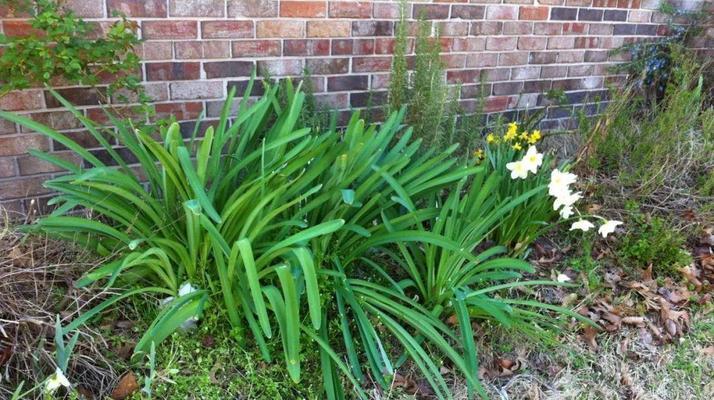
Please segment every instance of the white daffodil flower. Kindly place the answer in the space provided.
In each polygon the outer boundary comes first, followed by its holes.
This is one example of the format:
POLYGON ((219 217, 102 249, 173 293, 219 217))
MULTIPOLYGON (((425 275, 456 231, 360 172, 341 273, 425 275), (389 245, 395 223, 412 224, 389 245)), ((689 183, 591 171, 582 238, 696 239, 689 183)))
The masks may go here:
POLYGON ((598 228, 598 233, 604 238, 606 238, 609 234, 614 232, 617 226, 618 226, 624 223, 621 221, 614 220, 610 220, 601 225, 599 229, 598 228))
POLYGON ((559 213, 560 213, 561 218, 566 219, 570 218, 574 213, 574 208, 571 206, 566 206, 562 208, 559 213))
POLYGON ((571 281, 571 278, 564 274, 560 273, 559 275, 558 273, 557 279, 556 277, 557 282, 562 282, 560 283, 571 281))
POLYGON ((55 373, 51 377, 47 379, 45 389, 45 393, 53 393, 61 387, 70 387, 70 383, 60 368, 56 368, 55 373))
POLYGON ((581 192, 574 193, 568 193, 564 195, 558 197, 554 200, 553 207, 554 210, 558 210, 561 207, 565 207, 572 206, 576 202, 582 198, 581 192))
POLYGON ((525 165, 527 170, 534 174, 537 173, 538 168, 542 165, 543 159, 543 154, 538 152, 535 146, 530 146, 522 160, 525 165))
POLYGON ((551 173, 550 181, 548 186, 549 190, 549 195, 556 197, 562 197, 564 193, 570 193, 569 185, 575 183, 577 179, 577 175, 570 173, 565 172, 561 172, 557 169, 554 169, 551 173))
MULTIPOLYGON (((190 282, 184 282, 180 287, 177 294, 179 298, 185 296, 200 289, 191 286, 190 282)), ((198 318, 195 316, 191 316, 184 321, 180 326, 180 329, 187 331, 192 329, 196 327, 196 323, 198 322, 198 318)), ((172 295, 161 300, 160 303, 163 306, 170 303, 175 299, 172 295)))
POLYGON ((570 231, 575 230, 581 230, 585 233, 596 226, 589 221, 584 219, 574 222, 571 226, 570 231))
POLYGON ((511 162, 506 164, 506 168, 511 172, 511 179, 519 179, 517 178, 523 179, 527 178, 528 173, 528 169, 522 160, 520 161, 511 162))

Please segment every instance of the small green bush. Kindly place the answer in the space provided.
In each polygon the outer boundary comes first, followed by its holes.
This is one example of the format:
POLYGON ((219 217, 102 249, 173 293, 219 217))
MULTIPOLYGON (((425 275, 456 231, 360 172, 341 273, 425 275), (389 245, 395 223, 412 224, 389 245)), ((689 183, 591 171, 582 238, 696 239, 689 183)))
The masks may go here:
POLYGON ((138 95, 141 102, 148 100, 142 89, 140 71, 140 59, 134 52, 134 47, 140 43, 136 33, 138 25, 123 18, 111 25, 103 37, 94 38, 97 27, 79 18, 70 10, 63 7, 61 2, 50 0, 0 0, 0 6, 9 7, 32 14, 30 21, 32 29, 26 36, 10 37, 0 33, 0 45, 3 50, 0 54, 0 71, 4 72, 0 79, 0 97, 9 91, 50 84, 53 80, 60 79, 68 85, 73 84, 91 86, 102 84, 102 78, 109 76, 113 79, 107 86, 105 103, 116 94, 120 100, 127 101, 127 95, 119 89, 128 90, 138 95))
POLYGON ((691 264, 693 260, 689 252, 685 249, 686 237, 677 231, 664 219, 660 217, 647 215, 639 211, 635 204, 631 203, 627 206, 630 215, 627 232, 622 238, 618 247, 618 253, 625 265, 631 268, 648 268, 651 264, 654 274, 676 277, 680 277, 679 268, 691 264))

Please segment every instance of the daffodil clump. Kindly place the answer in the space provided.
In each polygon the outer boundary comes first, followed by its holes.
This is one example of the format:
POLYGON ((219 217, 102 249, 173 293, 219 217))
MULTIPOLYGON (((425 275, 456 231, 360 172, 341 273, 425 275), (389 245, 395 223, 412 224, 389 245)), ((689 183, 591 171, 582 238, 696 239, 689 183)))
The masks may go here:
MULTIPOLYGON (((577 175, 569 172, 561 172, 557 167, 550 172, 550 181, 548 184, 548 195, 554 198, 552 206, 553 210, 558 212, 563 219, 569 219, 576 213, 579 218, 571 225, 570 230, 579 230, 586 232, 595 227, 593 223, 584 217, 575 207, 575 203, 582 198, 582 193, 573 191, 571 187, 577 180, 577 175)), ((510 162, 506 164, 506 169, 510 171, 511 179, 515 180, 528 178, 529 173, 537 174, 539 169, 543 162, 543 154, 538 152, 536 146, 530 146, 524 156, 519 160, 510 162)), ((608 220, 602 217, 594 215, 592 217, 602 222, 598 230, 599 234, 606 238, 609 234, 614 232, 619 225, 624 223, 616 220, 608 220)))

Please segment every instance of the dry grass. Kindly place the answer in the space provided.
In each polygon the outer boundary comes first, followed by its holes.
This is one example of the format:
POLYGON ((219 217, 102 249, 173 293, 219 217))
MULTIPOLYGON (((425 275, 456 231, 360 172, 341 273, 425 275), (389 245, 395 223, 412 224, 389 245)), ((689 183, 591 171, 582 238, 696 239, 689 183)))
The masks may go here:
MULTIPOLYGON (((0 225, 0 398, 8 398, 20 382, 25 381, 25 389, 42 381, 54 371, 54 321, 58 314, 65 325, 99 297, 106 294, 72 288, 72 282, 85 271, 96 265, 96 259, 71 247, 64 242, 59 242, 40 236, 27 236, 17 232, 12 228, 5 214, 0 225)), ((98 334, 85 328, 80 333, 82 337, 78 344, 69 366, 75 384, 92 388, 96 392, 105 391, 116 378, 116 372, 100 350, 107 347, 98 334)))

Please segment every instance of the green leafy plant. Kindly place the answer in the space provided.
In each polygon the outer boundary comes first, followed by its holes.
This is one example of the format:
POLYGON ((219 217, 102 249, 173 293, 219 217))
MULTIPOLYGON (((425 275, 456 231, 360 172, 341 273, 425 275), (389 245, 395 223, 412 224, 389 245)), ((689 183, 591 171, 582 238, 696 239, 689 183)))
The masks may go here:
MULTIPOLYGON (((523 254, 527 249, 529 244, 541 234, 543 229, 557 216, 547 192, 542 191, 537 193, 504 215, 500 224, 494 228, 491 238, 497 243, 506 246, 517 254, 523 254)), ((483 141, 483 148, 475 150, 473 157, 477 163, 483 163, 491 171, 507 171, 507 165, 523 158, 528 148, 534 147, 541 142, 543 135, 539 130, 535 129, 529 132, 528 124, 520 126, 516 123, 510 123, 506 126, 499 122, 494 128, 494 132, 489 133, 483 141)), ((543 187, 549 183, 551 168, 539 168, 536 174, 521 180, 506 180, 493 189, 495 197, 502 200, 515 198, 538 187, 543 187)), ((542 165, 552 167, 555 161, 553 157, 547 154, 542 159, 542 165)))
POLYGON ((645 269, 651 265, 654 274, 678 277, 682 274, 677 270, 692 263, 692 257, 685 249, 686 237, 674 229, 667 221, 660 217, 647 215, 641 212, 633 202, 627 205, 631 222, 618 247, 618 255, 624 260, 626 264, 645 269))
POLYGON ((328 399, 367 398, 365 387, 371 381, 386 389, 396 368, 410 359, 441 398, 452 398, 432 352, 446 358, 468 381, 471 394, 482 393, 470 320, 477 317, 528 330, 553 323, 536 310, 556 310, 583 319, 567 310, 525 299, 509 299, 508 291, 516 287, 558 283, 519 280, 530 268, 524 261, 503 257, 504 247, 489 248, 484 239, 500 224, 502 217, 547 188, 543 185, 503 198, 495 192, 504 172, 461 162, 453 156, 458 146, 420 150, 421 140, 412 140, 413 129, 401 125, 406 112, 392 113, 381 125, 366 125, 356 112, 341 133, 331 127, 315 132, 298 124, 306 96, 288 81, 284 85, 266 86, 264 96, 251 103, 252 79, 233 116, 234 92, 230 93, 217 123, 183 138, 176 123, 153 130, 108 115, 114 129, 103 132, 59 95, 59 99, 103 146, 111 162, 103 161, 66 136, 25 117, 0 111, 2 117, 48 136, 77 154, 84 162, 79 166, 50 154, 33 151, 36 156, 63 169, 66 173, 46 182, 47 187, 59 193, 52 201, 56 211, 29 227, 72 240, 104 255, 116 255, 110 262, 86 274, 76 285, 101 284, 128 288, 123 293, 102 302, 62 329, 66 333, 87 322, 111 305, 130 296, 152 293, 169 297, 134 349, 141 356, 176 330, 201 317, 207 306, 224 317, 235 332, 239 345, 255 344, 266 362, 272 362, 277 348, 293 381, 300 382, 308 349, 320 360, 324 389, 328 399), (456 331, 443 321, 454 314, 458 321, 456 331), (115 151, 113 142, 123 146, 130 158, 115 151), (95 219, 79 216, 76 208, 87 210, 95 219), (342 335, 330 334, 336 324, 342 335))
POLYGON ((124 102, 128 98, 118 89, 126 89, 139 95, 142 101, 148 100, 141 89, 139 72, 141 59, 134 53, 134 47, 140 42, 136 35, 137 25, 123 18, 111 25, 103 36, 95 38, 98 27, 86 22, 62 6, 61 2, 50 0, 34 0, 30 2, 19 2, 15 0, 2 0, 0 5, 17 8, 31 14, 30 24, 32 28, 22 36, 8 36, 0 33, 0 43, 3 47, 3 51, 0 55, 0 68, 3 72, 0 82, 0 96, 10 91, 48 84, 60 78, 64 84, 76 84, 88 86, 103 84, 103 78, 112 77, 107 87, 106 96, 110 97, 116 94, 124 102))

